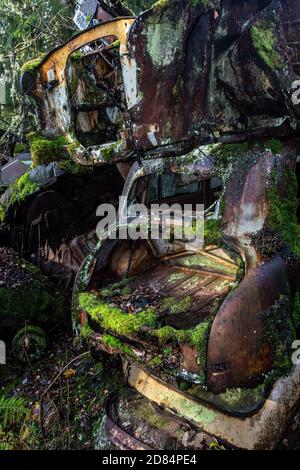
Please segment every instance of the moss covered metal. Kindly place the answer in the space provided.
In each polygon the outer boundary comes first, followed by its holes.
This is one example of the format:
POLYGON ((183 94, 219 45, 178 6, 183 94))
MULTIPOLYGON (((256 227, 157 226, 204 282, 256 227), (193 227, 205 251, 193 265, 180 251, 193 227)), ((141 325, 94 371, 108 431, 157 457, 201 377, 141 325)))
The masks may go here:
POLYGON ((89 293, 83 293, 79 295, 79 306, 95 321, 105 330, 114 332, 120 335, 129 336, 136 335, 141 332, 143 327, 155 327, 157 320, 154 310, 149 309, 133 314, 126 314, 120 309, 98 299, 96 295, 89 293))

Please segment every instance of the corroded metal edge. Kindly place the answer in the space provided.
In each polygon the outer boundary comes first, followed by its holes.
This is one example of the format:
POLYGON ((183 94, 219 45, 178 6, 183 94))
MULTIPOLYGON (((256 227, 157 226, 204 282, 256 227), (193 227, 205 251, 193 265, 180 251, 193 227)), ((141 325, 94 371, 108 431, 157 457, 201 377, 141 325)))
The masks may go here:
POLYGON ((244 418, 233 417, 221 412, 210 406, 201 404, 193 399, 174 389, 133 363, 128 363, 125 367, 128 384, 145 397, 161 406, 174 412, 180 417, 189 421, 205 432, 230 445, 237 448, 251 450, 270 450, 275 448, 283 432, 289 418, 299 403, 299 394, 295 393, 300 387, 300 365, 295 367, 290 375, 276 382, 268 398, 260 409, 255 415, 244 418))

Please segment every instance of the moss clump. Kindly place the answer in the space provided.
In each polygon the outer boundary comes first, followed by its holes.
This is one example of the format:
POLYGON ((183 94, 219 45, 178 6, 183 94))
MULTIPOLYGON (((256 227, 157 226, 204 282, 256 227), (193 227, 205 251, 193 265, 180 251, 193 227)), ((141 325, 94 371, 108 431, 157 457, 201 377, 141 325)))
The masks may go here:
POLYGON ((109 162, 108 163, 113 161, 116 155, 116 150, 120 144, 122 142, 118 141, 113 143, 101 146, 101 156, 104 160, 105 162, 109 162))
POLYGON ((21 71, 23 72, 27 71, 32 73, 36 73, 39 67, 45 56, 45 54, 43 54, 36 58, 30 60, 25 63, 21 66, 21 71))
POLYGON ((66 151, 66 147, 69 143, 68 137, 64 136, 60 136, 54 139, 50 140, 38 133, 32 133, 28 134, 28 138, 32 155, 33 168, 40 165, 47 164, 55 161, 59 161, 64 159, 67 155, 66 151))
POLYGON ((283 143, 280 141, 276 139, 271 139, 264 143, 265 148, 269 149, 272 151, 273 155, 280 155, 283 149, 283 143))
POLYGON ((207 350, 207 346, 208 342, 210 327, 210 323, 211 322, 207 321, 202 323, 193 329, 190 333, 190 340, 191 344, 195 347, 198 353, 198 360, 200 372, 200 379, 201 383, 205 384, 206 374, 207 350))
POLYGON ((175 315, 187 311, 191 305, 192 301, 192 297, 190 296, 186 296, 180 300, 176 298, 172 297, 166 297, 163 301, 161 305, 162 312, 163 311, 169 311, 170 314, 175 315))
POLYGON ((92 329, 88 323, 85 323, 85 324, 81 326, 80 331, 80 338, 82 338, 86 341, 89 341, 93 334, 93 330, 92 329))
POLYGON ((79 141, 77 140, 72 139, 72 142, 67 145, 67 149, 69 154, 71 157, 75 157, 76 155, 76 151, 81 145, 79 141))
POLYGON ((268 223, 271 229, 280 236, 294 254, 300 255, 300 229, 297 224, 297 209, 298 205, 297 192, 297 181, 295 173, 290 168, 286 167, 285 172, 285 190, 283 195, 280 195, 278 189, 275 171, 271 176, 271 184, 268 193, 269 208, 268 223))
POLYGON ((268 227, 264 227, 259 232, 251 236, 251 240, 253 244, 256 248, 259 253, 263 256, 270 259, 279 253, 283 251, 285 247, 285 243, 280 235, 274 230, 268 227))
POLYGON ((72 63, 76 63, 81 61, 82 57, 83 57, 81 52, 80 51, 76 51, 74 52, 70 55, 69 59, 72 63))
POLYGON ((189 330, 177 330, 170 326, 166 326, 161 328, 154 331, 153 334, 158 340, 160 344, 165 344, 170 342, 182 344, 187 344, 192 347, 196 348, 198 355, 198 359, 200 371, 200 375, 199 375, 201 383, 205 384, 206 370, 206 356, 209 333, 211 325, 211 321, 206 321, 189 330))
POLYGON ((26 149, 26 145, 21 143, 17 143, 14 148, 14 154, 16 155, 21 153, 25 151, 26 149))
POLYGON ((159 0, 153 4, 153 10, 156 12, 158 12, 170 5, 170 0, 159 0))
POLYGON ((36 192, 39 189, 37 184, 31 182, 29 172, 24 173, 19 179, 14 182, 11 188, 11 192, 8 205, 10 206, 23 201, 29 196, 36 192))
POLYGON ((132 357, 136 357, 131 347, 123 343, 122 341, 115 337, 107 334, 103 334, 102 340, 103 344, 113 349, 117 349, 118 351, 122 352, 127 355, 132 357))
POLYGON ((79 295, 79 306, 95 321, 105 330, 108 330, 120 335, 129 336, 136 335, 141 332, 143 327, 148 327, 153 328, 157 325, 155 313, 151 308, 134 314, 132 313, 126 314, 119 308, 110 306, 110 304, 99 300, 96 295, 89 293, 83 293, 79 295))
POLYGON ((184 279, 186 277, 185 273, 179 272, 174 272, 176 273, 172 273, 168 278, 168 282, 173 283, 175 283, 179 281, 184 279))
POLYGON ((65 160, 67 161, 59 162, 59 167, 68 173, 75 176, 80 176, 90 174, 93 172, 93 167, 82 165, 70 160, 65 160))
MULTIPOLYGON (((124 278, 118 282, 110 285, 109 287, 103 288, 100 291, 100 293, 101 297, 106 298, 112 298, 119 295, 124 296, 130 295, 131 291, 130 287, 128 285, 129 280, 128 278, 124 278)), ((131 278, 132 282, 133 278, 131 278)))
POLYGON ((261 21, 251 28, 251 36, 253 44, 257 51, 259 56, 268 67, 272 70, 280 69, 284 67, 284 60, 276 49, 277 44, 277 40, 275 32, 275 23, 268 21, 261 21))
POLYGON ((44 323, 48 321, 55 321, 63 315, 64 311, 62 299, 50 294, 47 290, 45 286, 35 279, 30 285, 14 287, 0 287, 0 305, 1 317, 10 316, 22 321, 27 320, 32 321, 36 321, 40 323, 44 323))
POLYGON ((162 358, 161 354, 150 359, 147 363, 147 365, 151 368, 155 368, 160 367, 163 363, 163 356, 162 358))
POLYGON ((5 219, 6 215, 6 211, 5 207, 1 204, 0 205, 0 223, 3 223, 5 219))
POLYGON ((2 248, 0 252, 1 264, 0 278, 1 282, 0 291, 0 316, 11 318, 22 324, 27 320, 32 323, 44 323, 50 321, 55 321, 62 318, 65 312, 63 297, 57 292, 47 279, 43 277, 37 268, 19 257, 13 250, 2 248))
POLYGON ((293 342, 296 338, 295 328, 291 320, 292 312, 290 302, 287 296, 281 296, 275 304, 261 314, 263 326, 264 337, 268 343, 272 350, 273 356, 273 369, 271 377, 274 380, 288 374, 292 368, 292 346, 293 342))
POLYGON ((187 330, 177 330, 174 328, 170 326, 164 326, 164 327, 157 329, 152 332, 153 336, 157 338, 160 344, 163 345, 170 342, 177 343, 184 343, 188 342, 189 338, 189 331, 187 330))
POLYGON ((222 223, 221 219, 217 220, 206 220, 204 226, 204 239, 205 245, 214 245, 218 246, 222 245, 222 236, 221 223, 222 223))

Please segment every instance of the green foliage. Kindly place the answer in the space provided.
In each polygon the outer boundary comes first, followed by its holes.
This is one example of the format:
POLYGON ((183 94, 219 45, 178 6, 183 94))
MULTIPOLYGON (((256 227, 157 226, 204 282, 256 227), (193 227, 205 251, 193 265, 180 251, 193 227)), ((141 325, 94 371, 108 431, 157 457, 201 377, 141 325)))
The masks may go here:
POLYGON ((20 76, 23 70, 33 71, 48 51, 65 42, 77 31, 72 19, 74 12, 74 7, 71 3, 64 0, 26 0, 26 2, 19 0, 8 0, 0 3, 0 42, 1 46, 0 57, 0 77, 6 81, 9 89, 9 99, 7 105, 0 108, 0 119, 4 118, 5 122, 0 121, 2 126, 19 134, 23 135, 30 130, 35 128, 36 124, 33 115, 33 103, 28 99, 24 99, 19 86, 20 76))
POLYGON ((15 145, 14 150, 14 154, 16 155, 25 151, 26 151, 26 145, 21 143, 19 143, 15 145))
POLYGON ((283 149, 283 143, 277 139, 273 139, 275 138, 269 140, 264 144, 266 149, 267 148, 270 149, 272 151, 273 155, 280 155, 283 149))
POLYGON ((170 0, 159 0, 153 4, 154 11, 158 12, 159 11, 167 7, 171 3, 170 0))
POLYGON ((0 204, 0 223, 3 223, 5 219, 6 215, 6 210, 2 204, 0 204))
POLYGON ((27 172, 23 175, 12 184, 9 199, 6 207, 0 204, 0 223, 3 223, 6 217, 7 211, 8 208, 15 205, 15 204, 19 204, 25 200, 29 196, 36 192, 38 189, 38 185, 31 182, 29 172, 27 172))
POLYGON ((65 147, 69 144, 69 139, 64 136, 60 136, 56 138, 51 140, 46 138, 38 133, 33 132, 28 135, 28 138, 32 155, 33 167, 49 163, 62 160, 67 156, 65 147))
POLYGON ((206 245, 215 245, 219 246, 223 243, 222 242, 221 219, 217 220, 206 220, 204 226, 204 240, 206 245))
POLYGON ((4 397, 6 396, 0 396, 0 421, 2 430, 6 430, 14 426, 20 426, 29 415, 29 410, 26 406, 26 403, 24 399, 16 396, 9 398, 4 397))
POLYGON ((36 183, 32 183, 30 180, 30 176, 28 172, 27 172, 12 184, 11 193, 9 201, 9 206, 13 205, 17 203, 21 203, 23 201, 29 196, 31 195, 38 190, 38 186, 36 183))
POLYGON ((163 364, 163 357, 160 355, 154 357, 147 362, 147 364, 150 368, 154 368, 159 367, 163 364))
POLYGON ((42 61, 45 56, 45 54, 43 54, 43 55, 36 58, 30 60, 22 64, 21 69, 22 72, 28 71, 32 73, 32 74, 36 72, 37 68, 38 68, 42 61))
POLYGON ((106 162, 111 163, 112 163, 115 157, 115 154, 117 149, 120 144, 120 141, 119 141, 106 145, 102 145, 101 148, 101 156, 106 162))
POLYGON ((211 325, 209 321, 207 321, 200 324, 191 331, 191 336, 190 341, 193 346, 197 349, 198 355, 198 360, 200 372, 200 377, 202 385, 205 383, 206 373, 207 349, 210 327, 211 325))
POLYGON ((80 327, 80 338, 82 338, 86 341, 89 341, 93 334, 93 330, 92 329, 88 323, 87 321, 85 324, 80 327))
POLYGON ((78 163, 71 160, 67 160, 65 161, 59 162, 59 167, 68 173, 73 175, 76 176, 80 176, 90 174, 93 172, 93 167, 78 164, 78 163))
POLYGON ((257 51, 260 57, 269 68, 273 70, 279 69, 284 67, 284 63, 283 59, 279 53, 276 49, 277 42, 275 30, 276 24, 270 21, 261 21, 251 28, 251 33, 253 44, 257 51))
POLYGON ((156 318, 155 313, 151 308, 137 313, 125 313, 119 308, 110 306, 110 304, 99 300, 94 294, 88 293, 83 293, 79 295, 79 305, 94 321, 98 322, 103 329, 114 332, 121 335, 129 336, 138 334, 143 327, 155 327, 156 323, 156 318))
POLYGON ((291 320, 292 311, 289 299, 285 296, 281 296, 275 304, 261 314, 263 325, 264 338, 265 338, 272 350, 273 356, 273 370, 271 375, 271 379, 274 380, 288 374, 293 366, 292 361, 292 342, 296 339, 295 328, 291 320))
POLYGON ((278 233, 288 246, 293 253, 300 255, 300 229, 297 224, 297 215, 296 213, 298 205, 297 192, 297 181, 295 173, 290 168, 286 167, 285 172, 285 188, 283 196, 279 194, 275 171, 271 176, 271 184, 268 192, 269 210, 268 223, 275 233, 278 233))
POLYGON ((168 310, 170 314, 174 314, 173 315, 181 313, 188 310, 191 305, 192 300, 192 296, 188 296, 184 297, 180 300, 174 297, 166 297, 163 301, 161 307, 162 311, 164 311, 168 310))
POLYGON ((18 331, 14 337, 12 343, 12 350, 15 357, 19 360, 23 362, 30 362, 38 360, 43 356, 46 350, 47 346, 47 340, 45 332, 40 328, 32 325, 28 325, 18 331))
POLYGON ((116 349, 121 352, 128 355, 128 356, 135 357, 135 355, 131 347, 122 342, 120 339, 116 338, 113 336, 106 334, 104 334, 102 338, 102 343, 113 349, 116 349))
POLYGON ((182 344, 186 344, 196 349, 198 354, 199 367, 200 371, 200 379, 202 384, 206 383, 205 382, 206 372, 206 365, 207 345, 211 323, 210 321, 205 321, 198 325, 194 328, 189 330, 177 330, 170 326, 166 326, 153 331, 153 335, 157 338, 160 344, 163 345, 170 343, 176 344, 177 343, 182 344))
POLYGON ((53 314, 53 319, 57 318, 57 311, 61 309, 56 298, 54 297, 44 289, 42 289, 40 283, 34 282, 29 286, 24 286, 12 288, 0 287, 0 312, 1 316, 10 316, 19 319, 43 322, 50 320, 53 314))
POLYGON ((44 280, 39 273, 35 274, 33 273, 32 278, 29 284, 21 285, 16 284, 15 287, 0 286, 0 316, 6 317, 5 316, 14 318, 21 322, 26 320, 38 322, 39 324, 51 321, 52 322, 62 318, 65 312, 65 306, 63 298, 50 290, 50 287, 44 280))

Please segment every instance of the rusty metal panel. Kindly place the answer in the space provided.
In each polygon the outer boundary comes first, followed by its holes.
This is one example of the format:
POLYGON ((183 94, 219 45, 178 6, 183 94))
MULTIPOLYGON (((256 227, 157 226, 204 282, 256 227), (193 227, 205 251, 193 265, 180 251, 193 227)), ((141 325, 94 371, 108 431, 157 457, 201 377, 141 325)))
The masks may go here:
POLYGON ((128 39, 129 52, 136 58, 138 72, 137 83, 138 103, 127 114, 127 127, 126 132, 128 149, 148 149, 178 142, 178 153, 183 153, 179 143, 188 140, 197 144, 219 139, 223 136, 236 140, 241 134, 245 138, 251 136, 286 135, 292 131, 295 117, 294 111, 289 99, 291 87, 295 77, 290 59, 290 52, 284 36, 283 18, 280 3, 274 0, 243 2, 223 0, 219 9, 218 2, 206 10, 201 6, 193 7, 185 0, 179 2, 175 0, 164 7, 151 10, 141 15, 132 26, 128 39), (276 60, 274 64, 265 62, 254 37, 254 28, 259 29, 270 23, 276 51, 276 60))
POLYGON ((260 409, 255 415, 242 418, 228 415, 201 401, 197 401, 156 378, 141 367, 131 363, 126 363, 125 368, 128 384, 145 397, 162 407, 175 413, 180 417, 187 420, 205 432, 237 448, 252 450, 268 450, 275 449, 290 416, 295 410, 298 403, 298 395, 294 392, 300 387, 300 369, 298 365, 288 377, 277 381, 270 395, 260 409))

